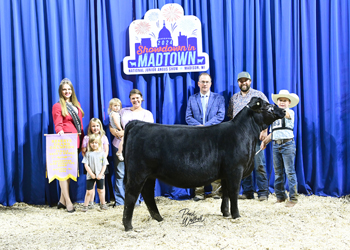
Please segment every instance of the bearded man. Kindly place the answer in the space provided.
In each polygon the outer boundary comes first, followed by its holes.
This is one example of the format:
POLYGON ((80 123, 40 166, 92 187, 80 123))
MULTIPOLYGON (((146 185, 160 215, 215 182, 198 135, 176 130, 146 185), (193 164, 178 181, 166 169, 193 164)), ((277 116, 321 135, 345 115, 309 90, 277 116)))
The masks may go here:
MULTIPOLYGON (((264 93, 260 91, 251 88, 251 77, 248 72, 242 71, 244 72, 239 73, 237 79, 240 90, 240 92, 236 93, 231 97, 228 109, 228 116, 232 119, 249 103, 252 97, 259 97, 268 102, 268 100, 264 93)), ((254 158, 254 166, 255 170, 256 182, 258 189, 257 193, 259 201, 267 201, 269 193, 268 188, 268 181, 266 171, 266 164, 264 152, 260 151, 254 158)), ((239 196, 239 199, 254 199, 254 195, 255 191, 253 180, 253 172, 251 175, 242 180, 243 194, 239 196)), ((267 129, 260 132, 260 140, 263 141, 267 136, 267 129)), ((256 145, 256 151, 259 151, 260 145, 256 145)))

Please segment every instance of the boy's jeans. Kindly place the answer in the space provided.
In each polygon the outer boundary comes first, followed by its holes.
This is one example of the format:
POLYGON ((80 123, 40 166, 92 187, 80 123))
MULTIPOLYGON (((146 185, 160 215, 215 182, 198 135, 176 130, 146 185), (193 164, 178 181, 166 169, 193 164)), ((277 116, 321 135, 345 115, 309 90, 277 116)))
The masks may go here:
POLYGON ((284 169, 288 179, 289 189, 289 196, 290 200, 297 201, 297 181, 294 164, 295 162, 296 149, 294 140, 293 140, 280 145, 274 142, 273 143, 273 157, 275 176, 275 184, 274 182, 275 192, 278 200, 284 200, 288 198, 285 192, 284 169))
MULTIPOLYGON (((267 178, 266 169, 265 156, 263 151, 262 151, 257 155, 256 155, 254 159, 256 182, 258 189, 258 197, 264 196, 268 197, 268 182, 267 178)), ((243 179, 242 180, 242 184, 243 194, 244 194, 249 198, 253 198, 254 196, 255 189, 253 186, 253 173, 251 173, 251 175, 243 179)), ((258 143, 256 147, 256 153, 260 148, 260 144, 258 143)))

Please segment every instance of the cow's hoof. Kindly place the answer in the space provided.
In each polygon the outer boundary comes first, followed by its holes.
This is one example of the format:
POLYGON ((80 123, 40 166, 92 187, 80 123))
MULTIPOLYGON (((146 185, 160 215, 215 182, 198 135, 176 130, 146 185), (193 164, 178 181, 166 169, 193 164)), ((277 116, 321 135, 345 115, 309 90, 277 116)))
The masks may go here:
POLYGON ((133 229, 132 225, 131 227, 125 227, 125 231, 127 232, 128 231, 132 231, 133 229))
POLYGON ((230 215, 230 213, 228 212, 223 212, 223 216, 225 217, 229 217, 230 215))
POLYGON ((238 219, 236 218, 242 217, 238 214, 234 215, 232 215, 233 220, 234 219, 238 219))
POLYGON ((156 214, 152 217, 159 222, 163 221, 163 218, 158 214, 156 214))

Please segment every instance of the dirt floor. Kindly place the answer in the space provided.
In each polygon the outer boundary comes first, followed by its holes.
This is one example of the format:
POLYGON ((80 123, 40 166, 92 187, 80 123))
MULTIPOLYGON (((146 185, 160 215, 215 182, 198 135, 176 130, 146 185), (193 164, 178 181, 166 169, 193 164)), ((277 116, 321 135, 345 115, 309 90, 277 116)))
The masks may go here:
POLYGON ((271 195, 268 201, 260 202, 256 200, 239 200, 239 206, 241 218, 235 220, 222 217, 220 210, 221 201, 210 198, 203 201, 195 202, 191 200, 183 201, 176 201, 161 197, 156 198, 159 211, 165 220, 159 223, 151 218, 144 203, 135 209, 133 219, 134 230, 130 232, 125 232, 122 223, 123 206, 111 207, 106 211, 101 211, 96 204, 94 209, 85 213, 80 211, 82 204, 75 204, 76 212, 71 214, 62 209, 59 210, 55 207, 28 205, 24 203, 17 203, 11 207, 0 206, 0 249, 170 249, 350 249, 350 201, 348 197, 342 198, 337 198, 300 195, 298 204, 291 208, 285 207, 285 204, 275 204, 276 197, 271 195))

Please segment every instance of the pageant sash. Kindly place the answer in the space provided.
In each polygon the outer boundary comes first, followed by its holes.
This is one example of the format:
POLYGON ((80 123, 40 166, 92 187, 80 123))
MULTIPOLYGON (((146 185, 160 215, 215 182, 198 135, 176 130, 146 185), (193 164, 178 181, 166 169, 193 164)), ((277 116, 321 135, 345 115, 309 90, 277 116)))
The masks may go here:
POLYGON ((75 181, 77 181, 78 171, 78 165, 77 142, 77 134, 63 134, 62 135, 56 134, 46 134, 46 152, 47 172, 47 176, 50 184, 55 178, 61 181, 66 180, 70 178, 75 181))
MULTIPOLYGON (((70 104, 66 102, 66 106, 69 113, 73 119, 74 124, 77 130, 78 134, 81 134, 81 126, 80 119, 78 115, 73 109, 73 108, 70 104)), ((79 109, 78 107, 77 109, 79 109)))

